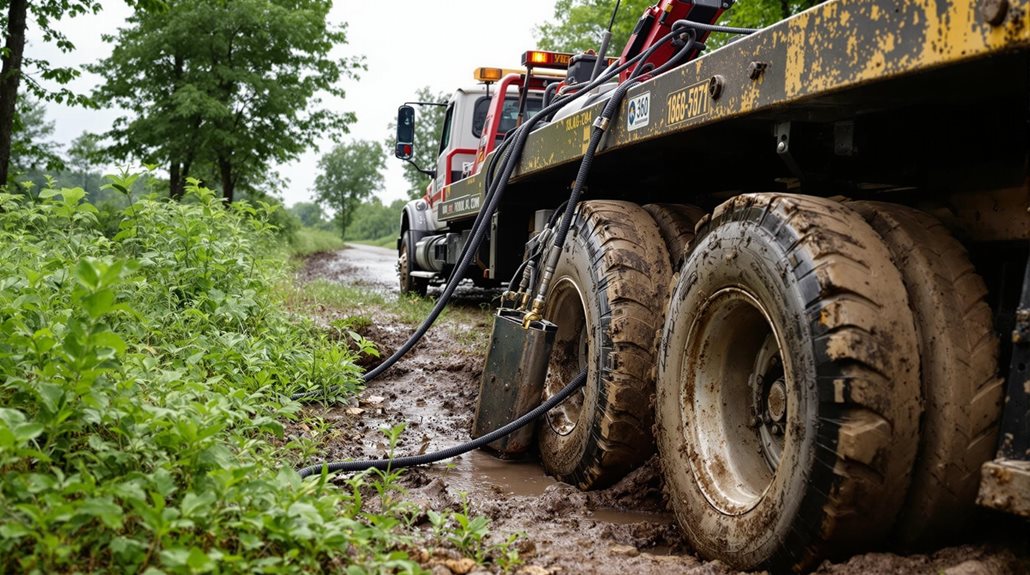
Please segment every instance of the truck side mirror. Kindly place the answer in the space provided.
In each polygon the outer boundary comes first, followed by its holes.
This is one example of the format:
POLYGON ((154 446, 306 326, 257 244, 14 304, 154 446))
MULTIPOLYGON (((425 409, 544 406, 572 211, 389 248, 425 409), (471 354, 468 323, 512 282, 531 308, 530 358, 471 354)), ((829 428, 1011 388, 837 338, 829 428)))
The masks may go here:
POLYGON ((398 109, 396 147, 395 152, 396 157, 403 160, 410 160, 413 156, 414 139, 415 117, 415 111, 413 107, 408 105, 403 105, 398 109))

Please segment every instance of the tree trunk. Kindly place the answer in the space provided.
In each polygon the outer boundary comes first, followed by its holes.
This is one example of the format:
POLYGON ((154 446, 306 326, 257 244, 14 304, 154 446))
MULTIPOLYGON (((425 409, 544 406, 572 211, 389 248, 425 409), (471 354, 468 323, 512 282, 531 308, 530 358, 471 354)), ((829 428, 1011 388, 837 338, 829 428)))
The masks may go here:
POLYGON ((791 13, 789 2, 789 0, 780 0, 781 10, 781 19, 785 19, 789 17, 791 13))
POLYGON ((231 161, 224 156, 220 155, 218 159, 222 191, 226 203, 232 203, 234 198, 235 178, 233 174, 232 165, 231 161))
POLYGON ((170 165, 169 173, 170 195, 170 199, 179 200, 184 196, 184 177, 181 172, 181 168, 179 163, 173 160, 170 165))
POLYGON ((28 0, 10 0, 7 19, 8 33, 5 42, 5 55, 2 60, 2 69, 0 69, 0 185, 7 185, 12 144, 12 135, 25 41, 26 20, 28 0))

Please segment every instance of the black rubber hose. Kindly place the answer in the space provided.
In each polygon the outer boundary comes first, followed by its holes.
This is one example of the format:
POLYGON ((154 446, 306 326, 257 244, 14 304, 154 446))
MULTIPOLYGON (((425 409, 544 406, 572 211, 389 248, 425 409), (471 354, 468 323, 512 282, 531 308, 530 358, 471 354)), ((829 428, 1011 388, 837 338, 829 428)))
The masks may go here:
POLYGON ((752 34, 758 31, 759 29, 735 27, 713 24, 709 24, 687 20, 678 20, 673 24, 673 28, 680 27, 686 27, 709 32, 720 32, 745 35, 752 34))
MULTIPOLYGON (((375 368, 364 374, 362 379, 366 383, 371 381, 389 369, 418 343, 442 312, 462 278, 472 256, 477 253, 488 229, 487 222, 495 211, 513 171, 520 161, 525 142, 534 127, 548 114, 564 106, 606 82, 631 65, 637 64, 632 76, 638 75, 643 62, 659 47, 675 37, 678 33, 672 32, 663 37, 646 51, 620 65, 610 67, 603 75, 576 93, 561 99, 543 109, 516 130, 516 137, 508 140, 497 150, 505 155, 500 163, 502 169, 494 181, 487 180, 488 188, 485 196, 489 204, 481 207, 474 224, 469 240, 462 249, 460 261, 446 284, 443 292, 427 317, 411 336, 394 353, 375 368)), ((291 399, 300 400, 318 397, 319 391, 313 390, 292 395, 291 399)), ((566 233, 571 222, 570 211, 574 211, 575 204, 571 199, 566 208, 568 226, 563 223, 566 233)), ((597 129, 592 140, 592 149, 596 149, 601 137, 597 129)), ((619 87, 623 96, 629 87, 629 81, 619 87)), ((493 162, 487 171, 492 171, 499 163, 493 162)), ((605 110, 611 108, 611 100, 605 110)))
MULTIPOLYGON (((572 223, 572 218, 593 163, 597 148, 606 131, 606 126, 614 115, 628 91, 636 84, 634 80, 643 70, 646 59, 660 46, 673 37, 675 33, 670 33, 665 37, 640 55, 641 58, 634 69, 629 79, 618 86, 604 107, 600 116, 601 122, 605 127, 599 127, 599 123, 595 122, 590 141, 581 162, 573 190, 567 202, 564 213, 552 246, 559 251, 563 246, 567 235, 572 223)), ((688 39, 685 45, 670 62, 673 62, 683 55, 687 54, 694 46, 694 35, 688 39)), ((656 73, 663 68, 657 68, 656 73)))
POLYGON ((435 452, 421 455, 387 459, 326 463, 314 465, 298 470, 302 479, 319 473, 350 472, 363 471, 369 469, 387 470, 433 463, 460 455, 489 444, 527 425, 547 411, 558 405, 585 384, 588 373, 584 370, 559 392, 545 401, 535 408, 508 424, 477 439, 435 452))

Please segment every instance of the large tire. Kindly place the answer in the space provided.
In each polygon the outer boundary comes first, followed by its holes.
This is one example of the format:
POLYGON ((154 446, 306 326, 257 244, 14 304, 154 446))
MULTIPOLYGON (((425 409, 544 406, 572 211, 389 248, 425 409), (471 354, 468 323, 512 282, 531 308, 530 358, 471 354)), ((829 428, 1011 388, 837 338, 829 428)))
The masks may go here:
POLYGON ((875 202, 855 202, 847 205, 858 211, 886 242, 896 266, 901 270, 915 318, 920 348, 922 388, 925 401, 920 446, 908 499, 896 526, 894 540, 904 547, 919 547, 956 533, 964 524, 975 503, 982 463, 993 458, 1003 397, 1003 381, 998 375, 998 339, 994 331, 991 309, 986 301, 987 290, 963 248, 938 220, 920 211, 902 206, 875 202))
POLYGON ((402 234, 401 245, 398 258, 398 266, 399 286, 401 294, 412 293, 421 296, 427 295, 428 283, 427 279, 414 277, 410 274, 411 270, 411 256, 409 252, 409 233, 406 231, 402 234))
POLYGON ((608 486, 642 463, 654 452, 652 395, 654 387, 652 376, 656 338, 663 321, 662 315, 670 273, 668 257, 656 225, 649 215, 633 203, 614 201, 591 201, 580 204, 548 289, 544 317, 559 326, 545 388, 546 397, 555 393, 586 366, 589 375, 584 389, 540 419, 537 442, 544 467, 552 475, 583 490, 608 486))
POLYGON ((678 271, 688 252, 689 247, 695 236, 695 230, 697 223, 703 219, 706 213, 703 209, 689 204, 649 204, 642 207, 650 214, 657 224, 669 254, 673 272, 678 271))
POLYGON ((663 335, 657 389, 658 444, 671 505, 684 532, 701 556, 721 560, 739 569, 804 570, 824 557, 837 556, 874 543, 888 534, 905 495, 918 443, 920 404, 916 334, 902 279, 881 239, 857 213, 835 202, 803 195, 741 195, 720 206, 700 230, 671 300, 663 335))

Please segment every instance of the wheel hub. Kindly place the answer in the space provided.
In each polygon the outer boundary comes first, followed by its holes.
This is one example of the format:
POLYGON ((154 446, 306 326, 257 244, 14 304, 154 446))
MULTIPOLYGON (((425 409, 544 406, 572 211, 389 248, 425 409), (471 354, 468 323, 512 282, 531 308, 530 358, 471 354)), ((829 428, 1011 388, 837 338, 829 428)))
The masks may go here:
POLYGON ((769 333, 755 357, 753 372, 749 379, 752 384, 752 396, 757 414, 752 420, 760 439, 762 453, 771 471, 776 471, 782 455, 788 411, 787 388, 783 370, 779 347, 773 334, 769 333))
POLYGON ((766 311, 754 296, 738 288, 727 288, 714 294, 706 301, 691 327, 693 344, 686 349, 683 407, 693 416, 684 415, 686 440, 696 455, 691 456, 691 466, 698 485, 711 504, 725 514, 740 515, 757 506, 774 480, 788 438, 786 432, 790 418, 790 384, 785 372, 778 338, 766 311))
MULTIPOLYGON (((561 279, 556 282, 551 296, 547 299, 550 305, 544 315, 559 325, 545 386, 545 399, 555 394, 562 388, 577 374, 588 365, 589 353, 588 345, 589 337, 583 300, 576 285, 569 279, 561 279)), ((549 412, 544 416, 550 428, 558 435, 566 436, 572 433, 577 426, 582 412, 586 393, 581 389, 549 412)))

